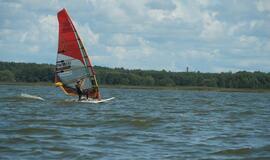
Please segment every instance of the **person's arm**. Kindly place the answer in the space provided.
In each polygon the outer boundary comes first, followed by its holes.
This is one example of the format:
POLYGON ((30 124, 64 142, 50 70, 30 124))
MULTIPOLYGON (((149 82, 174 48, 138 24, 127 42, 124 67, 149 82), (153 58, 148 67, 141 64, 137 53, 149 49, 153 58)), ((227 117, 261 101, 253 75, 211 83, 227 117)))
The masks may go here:
POLYGON ((84 85, 85 81, 85 79, 83 79, 80 84, 80 85, 81 90, 83 85, 84 85))
POLYGON ((82 85, 84 85, 86 79, 83 79, 82 81, 82 85))

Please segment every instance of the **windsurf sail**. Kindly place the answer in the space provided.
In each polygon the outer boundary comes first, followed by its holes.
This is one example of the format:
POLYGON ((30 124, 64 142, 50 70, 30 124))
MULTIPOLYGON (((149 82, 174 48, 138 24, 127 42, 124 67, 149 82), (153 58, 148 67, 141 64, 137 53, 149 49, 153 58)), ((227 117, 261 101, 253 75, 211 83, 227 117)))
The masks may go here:
POLYGON ((55 84, 62 89, 65 94, 73 96, 77 94, 75 83, 78 81, 84 81, 81 87, 84 92, 85 90, 89 97, 96 99, 100 99, 99 87, 96 79, 96 75, 88 55, 86 50, 81 39, 66 10, 67 9, 63 9, 57 13, 58 20, 59 24, 59 33, 58 48, 56 65, 55 74, 55 84))

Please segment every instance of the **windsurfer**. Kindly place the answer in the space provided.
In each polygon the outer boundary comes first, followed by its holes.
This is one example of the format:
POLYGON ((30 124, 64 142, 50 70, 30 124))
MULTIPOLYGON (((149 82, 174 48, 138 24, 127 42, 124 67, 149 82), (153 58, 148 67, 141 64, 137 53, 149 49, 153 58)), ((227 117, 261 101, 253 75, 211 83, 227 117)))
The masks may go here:
POLYGON ((83 94, 82 88, 83 82, 84 84, 84 80, 77 80, 76 84, 75 85, 77 93, 79 97, 78 101, 79 100, 80 101, 83 94))

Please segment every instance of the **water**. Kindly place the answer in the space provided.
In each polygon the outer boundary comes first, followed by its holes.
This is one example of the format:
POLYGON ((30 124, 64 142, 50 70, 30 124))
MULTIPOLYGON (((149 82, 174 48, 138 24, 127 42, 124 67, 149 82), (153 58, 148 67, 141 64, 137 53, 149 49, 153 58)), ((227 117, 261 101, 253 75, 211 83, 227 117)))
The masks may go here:
POLYGON ((0 85, 0 159, 119 159, 226 159, 270 159, 270 93, 229 93, 194 91, 156 90, 134 89, 102 89, 103 97, 117 97, 111 102, 100 104, 86 104, 67 101, 69 97, 63 95, 61 91, 55 87, 41 86, 22 86, 0 85), (24 97, 20 97, 21 93, 40 96, 46 100, 44 101, 24 97))

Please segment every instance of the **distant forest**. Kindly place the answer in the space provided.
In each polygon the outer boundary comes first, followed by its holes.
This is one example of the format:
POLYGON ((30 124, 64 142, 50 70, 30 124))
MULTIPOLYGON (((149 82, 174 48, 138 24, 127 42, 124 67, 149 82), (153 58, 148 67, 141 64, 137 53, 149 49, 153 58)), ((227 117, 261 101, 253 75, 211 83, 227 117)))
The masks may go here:
MULTIPOLYGON (((260 71, 252 72, 248 72, 244 71, 233 73, 229 72, 223 73, 212 73, 190 72, 173 72, 162 70, 163 71, 145 70, 139 70, 141 69, 132 70, 121 68, 111 68, 95 66, 94 68, 96 72, 99 84, 114 85, 122 85, 145 86, 204 86, 209 87, 232 88, 241 88, 264 89, 270 89, 270 73, 258 72, 260 71)), ((54 65, 46 64, 26 63, 4 62, 0 62, 0 82, 54 82, 54 65)))

